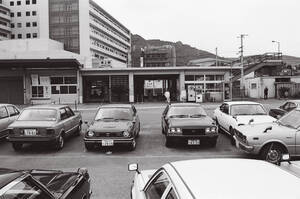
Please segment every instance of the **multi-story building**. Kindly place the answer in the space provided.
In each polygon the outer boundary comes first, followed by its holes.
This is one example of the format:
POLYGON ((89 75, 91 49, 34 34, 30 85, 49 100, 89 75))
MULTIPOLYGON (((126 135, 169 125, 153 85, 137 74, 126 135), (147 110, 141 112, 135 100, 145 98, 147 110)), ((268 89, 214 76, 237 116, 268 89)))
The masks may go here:
POLYGON ((176 51, 174 46, 168 45, 165 45, 161 46, 147 46, 143 49, 142 54, 143 60, 141 64, 141 67, 165 67, 176 66, 176 51))
POLYGON ((2 0, 0 0, 0 40, 5 40, 10 39, 11 30, 10 25, 11 23, 10 10, 7 4, 2 0))
MULTIPOLYGON (((27 39, 32 38, 51 39, 56 40, 64 44, 64 49, 79 54, 87 58, 83 66, 88 68, 93 67, 98 67, 100 62, 93 59, 108 60, 107 63, 111 63, 111 67, 125 67, 130 64, 130 53, 131 35, 130 31, 92 0, 15 0, 2 0, 7 7, 10 15, 8 19, 12 21, 6 23, 12 27, 7 26, 7 29, 11 30, 11 39, 27 39)), ((0 31, 2 18, 0 9, 0 31)))

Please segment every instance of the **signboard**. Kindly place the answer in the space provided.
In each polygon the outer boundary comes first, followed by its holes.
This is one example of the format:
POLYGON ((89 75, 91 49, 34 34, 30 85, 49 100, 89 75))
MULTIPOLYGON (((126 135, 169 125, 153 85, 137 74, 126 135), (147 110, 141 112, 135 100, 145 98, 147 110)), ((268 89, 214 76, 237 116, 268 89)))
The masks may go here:
POLYGON ((153 80, 145 80, 144 83, 144 88, 147 89, 153 89, 154 85, 154 84, 153 80))

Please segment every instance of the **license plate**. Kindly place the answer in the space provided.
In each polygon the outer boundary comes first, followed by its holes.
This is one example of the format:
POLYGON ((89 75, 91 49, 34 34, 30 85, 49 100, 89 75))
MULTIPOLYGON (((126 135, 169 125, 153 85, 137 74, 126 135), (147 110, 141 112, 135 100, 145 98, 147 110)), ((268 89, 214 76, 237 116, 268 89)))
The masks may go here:
POLYGON ((113 146, 114 145, 114 141, 112 140, 102 140, 102 144, 101 142, 102 146, 113 146))
POLYGON ((188 140, 188 145, 200 145, 200 140, 198 139, 196 140, 188 140))
POLYGON ((24 129, 24 135, 27 136, 35 136, 37 134, 37 130, 35 129, 24 129))

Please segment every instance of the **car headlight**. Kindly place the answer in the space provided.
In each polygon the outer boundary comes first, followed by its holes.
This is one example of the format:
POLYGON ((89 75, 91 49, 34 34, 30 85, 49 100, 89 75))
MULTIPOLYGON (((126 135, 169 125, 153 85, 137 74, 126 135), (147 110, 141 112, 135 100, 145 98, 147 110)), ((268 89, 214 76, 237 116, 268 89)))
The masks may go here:
POLYGON ((89 137, 93 137, 94 136, 94 132, 92 131, 88 131, 87 136, 89 137))
POLYGON ((216 133, 217 131, 217 127, 208 127, 205 129, 205 133, 216 133))
POLYGON ((176 128, 172 127, 171 129, 170 127, 170 133, 181 133, 182 132, 181 128, 176 128))
POLYGON ((131 134, 127 131, 124 131, 123 134, 124 137, 129 137, 130 135, 131 134))

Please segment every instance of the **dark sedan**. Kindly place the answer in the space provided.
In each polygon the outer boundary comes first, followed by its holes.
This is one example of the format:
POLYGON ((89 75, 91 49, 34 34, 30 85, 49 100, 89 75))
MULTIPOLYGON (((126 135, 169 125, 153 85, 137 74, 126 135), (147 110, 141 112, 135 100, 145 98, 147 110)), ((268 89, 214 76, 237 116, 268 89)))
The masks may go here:
POLYGON ((52 144, 58 151, 64 147, 65 140, 68 136, 75 135, 80 135, 82 121, 80 112, 74 113, 69 106, 59 105, 41 105, 39 106, 34 106, 26 108, 23 110, 17 120, 11 124, 8 128, 9 132, 8 139, 12 144, 13 148, 16 150, 21 150, 24 143, 48 143, 52 144))
POLYGON ((177 142, 185 143, 189 145, 194 145, 207 144, 213 147, 216 145, 218 136, 218 131, 217 127, 212 118, 209 117, 204 110, 199 104, 195 103, 177 103, 168 105, 163 112, 162 117, 162 133, 165 135, 166 139, 165 145, 168 147, 173 146, 177 142))
POLYGON ((77 172, 66 172, 54 170, 20 170, 0 169, 0 198, 7 199, 74 199, 89 199, 92 193, 90 185, 90 178, 87 170, 83 168, 79 168, 77 172))
POLYGON ((287 113, 295 109, 296 108, 300 107, 300 100, 290 100, 286 101, 283 105, 279 106, 279 108, 272 109, 269 111, 269 115, 273 117, 278 119, 287 113))
POLYGON ((111 147, 117 145, 124 145, 128 146, 130 150, 134 150, 136 147, 136 139, 139 135, 140 129, 140 121, 136 110, 134 106, 129 104, 119 104, 115 105, 104 105, 99 108, 93 121, 89 127, 84 138, 85 146, 87 150, 91 150, 97 147, 111 147))

